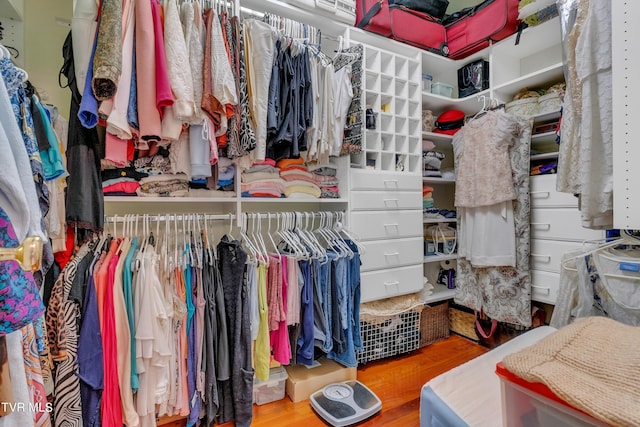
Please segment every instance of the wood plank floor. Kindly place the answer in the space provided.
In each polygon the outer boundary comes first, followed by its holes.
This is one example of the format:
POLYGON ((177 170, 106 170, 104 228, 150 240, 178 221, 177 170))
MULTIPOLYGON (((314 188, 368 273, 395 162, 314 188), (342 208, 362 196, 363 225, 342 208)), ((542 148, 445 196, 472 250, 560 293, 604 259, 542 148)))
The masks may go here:
MULTIPOLYGON (((361 426, 410 427, 419 425, 419 398, 422 385, 430 379, 488 351, 488 349, 456 335, 453 335, 446 339, 422 348, 407 355, 371 362, 358 368, 358 379, 370 388, 382 401, 382 410, 378 415, 358 425, 361 426)), ((259 427, 289 426, 320 427, 327 425, 312 410, 308 400, 294 403, 286 396, 283 400, 263 405, 254 405, 252 426, 259 427)), ((184 426, 184 421, 167 424, 172 427, 184 426)), ((230 427, 234 424, 228 423, 223 427, 230 427)))

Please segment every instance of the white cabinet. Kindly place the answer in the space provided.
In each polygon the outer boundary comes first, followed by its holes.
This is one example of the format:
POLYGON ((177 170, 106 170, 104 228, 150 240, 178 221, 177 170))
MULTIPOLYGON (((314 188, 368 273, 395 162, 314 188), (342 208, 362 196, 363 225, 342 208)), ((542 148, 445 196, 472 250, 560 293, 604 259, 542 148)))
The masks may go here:
POLYGON ((419 175, 403 172, 388 172, 368 170, 352 169, 350 179, 351 184, 350 199, 351 208, 350 221, 350 229, 358 236, 365 246, 365 250, 362 256, 361 294, 363 302, 372 301, 419 291, 422 289, 422 260, 423 256, 421 179, 419 175))
POLYGON ((551 304, 555 304, 559 288, 559 274, 561 270, 561 257, 565 253, 585 247, 585 242, 604 238, 604 231, 587 229, 582 227, 579 210, 574 195, 555 192, 557 174, 534 176, 530 177, 531 189, 531 240, 530 261, 532 284, 532 300, 551 304))

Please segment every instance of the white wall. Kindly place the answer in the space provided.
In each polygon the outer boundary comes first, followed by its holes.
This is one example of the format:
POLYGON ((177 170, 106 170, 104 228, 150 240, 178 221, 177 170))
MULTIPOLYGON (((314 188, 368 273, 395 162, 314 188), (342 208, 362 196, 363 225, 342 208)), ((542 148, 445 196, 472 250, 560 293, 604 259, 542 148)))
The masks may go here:
MULTIPOLYGON (((70 28, 57 22, 70 22, 72 15, 72 0, 24 0, 24 69, 28 72, 30 81, 40 92, 45 102, 57 105, 61 114, 67 117, 69 112, 70 92, 67 88, 60 88, 58 82, 58 74, 63 63, 62 52, 62 46, 70 28)), ((66 83, 64 77, 62 83, 66 83)))

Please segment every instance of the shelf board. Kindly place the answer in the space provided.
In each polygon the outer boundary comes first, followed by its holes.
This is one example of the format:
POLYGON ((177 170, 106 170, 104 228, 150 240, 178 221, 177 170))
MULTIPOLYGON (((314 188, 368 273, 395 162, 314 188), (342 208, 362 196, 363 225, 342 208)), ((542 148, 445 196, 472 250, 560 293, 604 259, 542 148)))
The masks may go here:
POLYGON ((547 132, 539 134, 532 135, 531 138, 531 143, 533 144, 546 143, 555 143, 556 137, 557 136, 555 131, 550 131, 552 132, 547 132))
POLYGON ((530 156, 530 160, 533 161, 545 160, 558 159, 558 152, 551 152, 549 153, 544 153, 533 155, 530 156))
POLYGON ((241 203, 307 203, 334 204, 347 203, 347 199, 343 198, 333 199, 328 198, 324 199, 320 198, 316 199, 311 199, 281 198, 257 197, 253 198, 247 197, 241 197, 241 203))
POLYGON ((156 202, 168 203, 236 203, 238 199, 237 197, 211 197, 195 196, 173 197, 149 197, 127 196, 104 196, 104 201, 108 203, 158 203, 156 202))
POLYGON ((434 94, 432 93, 423 91, 422 98, 423 108, 427 108, 437 113, 450 109, 457 109, 462 111, 466 114, 475 114, 480 109, 478 100, 480 96, 485 95, 485 96, 489 95, 490 90, 488 89, 464 98, 452 98, 434 94))
POLYGON ((449 223, 455 223, 457 222, 457 218, 431 218, 425 217, 427 218, 423 218, 423 223, 426 224, 449 223))
POLYGON ((497 93, 501 101, 508 102, 513 99, 514 95, 520 91, 524 87, 535 88, 562 80, 564 76, 563 71, 563 65, 562 61, 539 70, 535 71, 499 85, 496 85, 492 90, 497 93))
POLYGON ((554 111, 556 112, 545 113, 539 114, 532 117, 534 123, 542 123, 554 120, 559 119, 561 115, 561 111, 554 111))
POLYGON ((455 179, 451 179, 434 177, 423 177, 423 183, 445 184, 451 184, 455 183, 455 179))
POLYGON ((431 132, 427 132, 423 131, 422 134, 422 139, 425 140, 430 140, 437 144, 438 143, 443 143, 450 144, 454 136, 450 135, 442 134, 431 132))
POLYGON ((424 301, 427 304, 453 299, 455 295, 455 289, 450 289, 443 285, 439 284, 433 284, 434 288, 431 295, 427 296, 424 301))
POLYGON ((424 256, 424 258, 423 262, 426 263, 430 263, 442 261, 447 260, 454 260, 458 258, 457 252, 453 254, 433 255, 428 255, 424 256))

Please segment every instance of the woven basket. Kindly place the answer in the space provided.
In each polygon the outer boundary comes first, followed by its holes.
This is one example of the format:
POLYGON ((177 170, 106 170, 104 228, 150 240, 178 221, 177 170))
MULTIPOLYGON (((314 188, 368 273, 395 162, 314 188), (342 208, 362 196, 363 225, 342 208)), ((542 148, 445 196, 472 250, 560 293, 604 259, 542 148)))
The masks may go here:
POLYGON ((457 306, 453 306, 449 308, 449 314, 450 328, 451 332, 464 337, 473 341, 478 342, 478 337, 475 331, 475 316, 473 312, 464 311, 457 306))
POLYGON ((433 306, 425 306, 421 314, 420 325, 420 348, 445 338, 449 337, 450 333, 449 318, 449 308, 448 303, 446 300, 444 303, 433 306))

